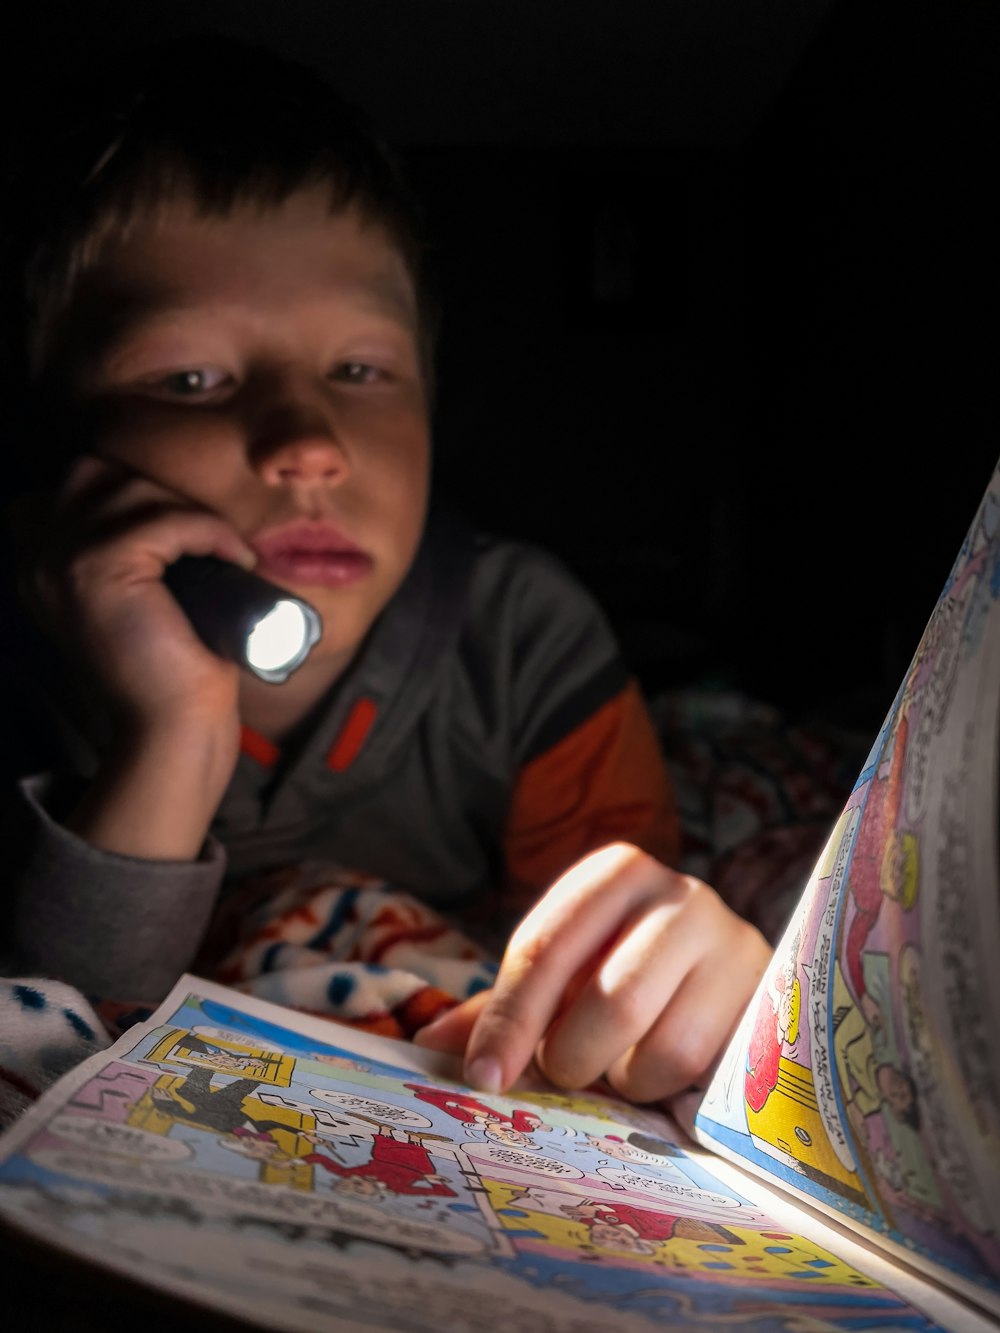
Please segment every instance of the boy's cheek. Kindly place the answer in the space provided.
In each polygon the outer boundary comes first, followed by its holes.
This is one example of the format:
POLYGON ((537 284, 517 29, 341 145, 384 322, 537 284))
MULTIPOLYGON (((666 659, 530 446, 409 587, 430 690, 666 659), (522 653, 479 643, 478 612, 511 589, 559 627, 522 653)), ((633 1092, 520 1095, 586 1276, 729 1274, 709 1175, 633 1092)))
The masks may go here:
POLYGON ((232 463, 231 455, 211 427, 189 419, 182 431, 166 414, 142 408, 134 410, 123 409, 104 415, 91 434, 89 449, 98 456, 198 504, 217 510, 231 486, 232 463))

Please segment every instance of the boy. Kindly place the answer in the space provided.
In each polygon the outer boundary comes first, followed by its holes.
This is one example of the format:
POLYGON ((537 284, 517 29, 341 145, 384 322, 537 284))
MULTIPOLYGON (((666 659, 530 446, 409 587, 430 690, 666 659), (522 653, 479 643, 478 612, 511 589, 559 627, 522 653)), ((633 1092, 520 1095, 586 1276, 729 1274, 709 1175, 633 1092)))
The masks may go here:
POLYGON ((31 673, 49 678, 72 745, 68 756, 22 782, 11 814, 21 843, 7 950, 11 966, 57 976, 97 994, 157 999, 195 956, 224 880, 293 860, 326 859, 385 879, 448 911, 468 907, 498 885, 520 910, 538 901, 512 938, 494 986, 423 1031, 424 1043, 466 1052, 468 1081, 489 1092, 508 1087, 534 1055, 555 1083, 581 1087, 601 1075, 637 1101, 664 1097, 706 1074, 765 968, 769 947, 706 886, 668 869, 679 847, 672 797, 652 726, 598 608, 554 560, 531 548, 480 537, 429 503, 431 315, 417 228, 395 166, 360 121, 309 72, 222 40, 187 41, 77 94, 62 146, 52 142, 24 200, 25 376, 32 448, 51 466, 57 447, 69 466, 18 540, 23 596, 42 631, 31 673), (316 605, 325 633, 305 664, 282 686, 261 683, 206 650, 163 582, 164 569, 182 554, 212 554, 251 568, 316 605))

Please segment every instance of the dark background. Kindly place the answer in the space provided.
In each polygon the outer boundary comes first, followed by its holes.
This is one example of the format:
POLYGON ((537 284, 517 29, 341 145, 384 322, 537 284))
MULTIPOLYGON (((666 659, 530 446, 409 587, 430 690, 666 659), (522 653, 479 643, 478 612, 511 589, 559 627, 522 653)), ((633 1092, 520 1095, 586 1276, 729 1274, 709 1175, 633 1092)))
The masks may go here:
POLYGON ((4 43, 6 115, 31 118, 35 70, 77 65, 99 46, 214 27, 265 43, 318 66, 371 111, 406 157, 426 206, 445 302, 436 426, 438 484, 488 526, 543 542, 562 555, 604 602, 633 665, 650 691, 695 683, 734 687, 788 709, 871 730, 882 722, 1000 451, 995 400, 998 293, 994 261, 1000 35, 995 4, 948 0, 879 4, 829 0, 403 0, 123 3, 89 0, 69 11, 45 1, 31 5, 21 38, 4 43))

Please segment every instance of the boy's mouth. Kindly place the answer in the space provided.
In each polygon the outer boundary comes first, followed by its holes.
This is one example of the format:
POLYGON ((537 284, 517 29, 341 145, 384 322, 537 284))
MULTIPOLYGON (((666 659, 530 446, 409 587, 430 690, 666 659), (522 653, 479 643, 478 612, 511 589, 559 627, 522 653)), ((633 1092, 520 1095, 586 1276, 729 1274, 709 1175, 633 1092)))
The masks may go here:
POLYGON ((269 578, 285 583, 331 587, 342 587, 364 578, 372 568, 372 557, 332 527, 324 523, 299 520, 265 532, 250 540, 259 560, 255 572, 265 579, 269 578))

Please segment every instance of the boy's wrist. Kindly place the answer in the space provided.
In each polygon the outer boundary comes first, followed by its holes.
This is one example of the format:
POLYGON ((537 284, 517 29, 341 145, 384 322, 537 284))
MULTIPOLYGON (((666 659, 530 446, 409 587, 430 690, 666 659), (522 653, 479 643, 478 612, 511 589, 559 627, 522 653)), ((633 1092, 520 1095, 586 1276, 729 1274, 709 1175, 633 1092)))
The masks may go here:
POLYGON ((118 744, 112 748, 84 796, 65 822, 66 827, 98 848, 118 854, 158 860, 194 860, 200 853, 212 820, 234 770, 239 748, 239 723, 236 715, 223 727, 211 726, 190 718, 185 725, 133 727, 123 731, 118 744))

